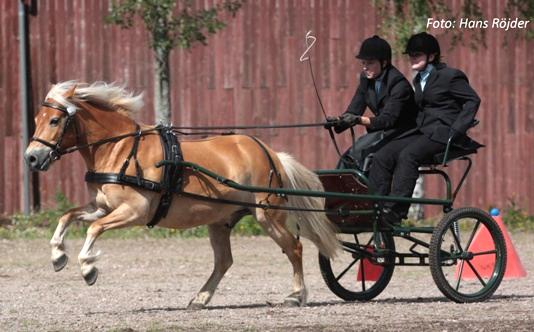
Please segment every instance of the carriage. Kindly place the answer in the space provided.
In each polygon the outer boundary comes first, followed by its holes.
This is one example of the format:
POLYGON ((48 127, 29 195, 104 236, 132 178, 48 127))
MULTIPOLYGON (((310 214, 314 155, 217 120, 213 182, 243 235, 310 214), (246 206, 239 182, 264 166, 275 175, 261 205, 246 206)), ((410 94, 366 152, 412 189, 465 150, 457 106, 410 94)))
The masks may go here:
POLYGON ((451 147, 450 139, 446 150, 425 163, 420 169, 420 174, 440 176, 446 187, 446 197, 442 199, 431 199, 369 196, 366 173, 356 170, 323 170, 318 172, 326 190, 347 193, 347 198, 326 197, 326 209, 330 211, 329 217, 338 227, 339 233, 343 235, 342 244, 344 255, 336 261, 319 254, 319 264, 324 280, 332 292, 346 301, 369 300, 379 295, 387 287, 396 266, 429 266, 432 277, 439 290, 448 298, 456 302, 472 302, 485 300, 493 294, 503 279, 507 258, 505 242, 502 232, 495 220, 487 213, 480 209, 468 207, 453 209, 453 203, 467 177, 472 165, 470 154, 477 151, 457 150, 451 147), (380 202, 385 201, 403 201, 416 204, 429 204, 442 206, 443 216, 436 226, 423 226, 385 225, 379 218, 380 202), (451 181, 444 169, 449 162, 454 160, 464 161, 465 165, 463 174, 453 192, 451 181), (482 234, 486 235, 490 240, 480 244, 474 243, 474 239, 482 234), (401 240, 405 244, 403 249, 397 249, 396 244, 401 240))

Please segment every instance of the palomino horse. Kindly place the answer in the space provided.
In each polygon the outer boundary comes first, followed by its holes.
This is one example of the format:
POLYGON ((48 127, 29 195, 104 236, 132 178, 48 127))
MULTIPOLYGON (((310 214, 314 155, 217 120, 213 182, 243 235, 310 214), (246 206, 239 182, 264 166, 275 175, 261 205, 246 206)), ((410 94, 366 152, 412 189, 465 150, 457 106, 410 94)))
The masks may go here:
MULTIPOLYGON (((105 173, 118 173, 134 144, 134 136, 128 134, 140 129, 143 133, 139 141, 136 166, 130 163, 125 174, 135 176, 141 173, 144 179, 159 182, 162 176, 162 169, 155 166, 164 156, 158 132, 152 127, 138 124, 129 116, 142 108, 142 95, 134 96, 120 87, 99 82, 90 85, 69 81, 53 85, 35 118, 36 128, 34 136, 25 153, 25 159, 33 170, 46 171, 55 160, 64 153, 75 150, 80 152, 89 171, 105 173), (112 141, 107 138, 122 136, 112 141)), ((303 276, 302 245, 294 234, 297 228, 300 235, 310 239, 325 256, 333 257, 339 245, 332 225, 323 212, 289 211, 251 207, 250 203, 267 202, 272 205, 284 205, 312 210, 324 209, 324 199, 299 196, 281 197, 273 195, 235 190, 188 168, 183 168, 183 191, 213 198, 249 203, 239 206, 175 195, 167 214, 157 226, 181 229, 207 224, 214 255, 214 267, 211 276, 190 303, 189 308, 203 308, 210 300, 218 284, 233 262, 230 243, 231 226, 242 216, 244 210, 254 216, 265 231, 283 250, 293 267, 293 291, 283 302, 288 305, 305 305, 307 293, 303 276)), ((322 191, 323 187, 316 174, 307 169, 287 154, 274 152, 250 137, 241 135, 226 135, 203 139, 181 141, 184 160, 195 163, 240 184, 265 187, 273 186, 286 188, 322 191), (271 177, 272 163, 281 177, 271 177)), ((94 264, 99 254, 93 251, 94 242, 104 231, 135 225, 146 225, 154 215, 162 193, 121 184, 86 183, 92 199, 88 204, 68 210, 60 219, 51 241, 53 266, 57 272, 67 264, 64 239, 68 225, 74 221, 90 221, 85 242, 78 257, 82 275, 90 286, 97 280, 98 271, 94 264)))

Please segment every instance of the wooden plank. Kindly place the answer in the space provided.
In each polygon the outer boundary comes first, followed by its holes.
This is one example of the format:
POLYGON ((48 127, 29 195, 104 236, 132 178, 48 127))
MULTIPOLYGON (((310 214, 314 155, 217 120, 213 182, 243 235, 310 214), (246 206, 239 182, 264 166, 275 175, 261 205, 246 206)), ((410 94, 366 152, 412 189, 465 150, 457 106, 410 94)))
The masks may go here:
MULTIPOLYGON (((328 113, 333 116, 344 111, 357 85, 360 66, 353 56, 363 39, 376 33, 379 21, 374 8, 369 2, 342 0, 263 0, 246 2, 235 18, 227 18, 227 27, 208 39, 208 47, 198 46, 189 51, 175 50, 171 55, 173 120, 182 124, 242 124, 308 122, 322 119, 306 64, 297 61, 302 52, 305 32, 311 28, 319 39, 312 54, 312 60, 321 95, 328 113)), ((528 97, 534 83, 533 59, 528 50, 533 48, 534 42, 509 39, 507 49, 503 48, 504 37, 510 33, 497 29, 487 29, 487 48, 474 52, 463 45, 449 51, 449 37, 439 36, 448 63, 466 72, 483 101, 478 116, 482 123, 471 134, 488 145, 476 157, 472 174, 460 196, 457 205, 467 204, 485 207, 490 204, 504 205, 514 195, 520 199, 534 196, 534 179, 529 175, 534 153, 528 148, 534 144, 534 101, 528 97)), ((39 104, 48 90, 48 82, 77 78, 90 81, 100 80, 124 82, 133 91, 145 91, 145 108, 136 118, 143 122, 153 123, 153 100, 152 55, 144 25, 139 20, 132 31, 103 25, 102 18, 107 10, 107 2, 82 0, 56 0, 38 3, 38 15, 30 17, 30 42, 33 104, 39 104)), ((18 96, 18 54, 17 1, 2 1, 0 5, 0 42, 5 55, 0 61, 0 98, 5 102, 0 111, 0 138, 4 143, 0 150, 0 157, 21 160, 21 150, 6 151, 7 143, 19 134, 18 96)), ((258 134, 278 148, 293 153, 309 167, 332 167, 337 157, 327 136, 319 129, 298 129, 294 130, 272 130, 258 134)), ((86 200, 87 194, 79 182, 83 176, 78 157, 69 158, 41 176, 43 201, 52 205, 56 189, 55 180, 66 173, 60 187, 77 201, 86 200)), ((12 212, 21 204, 17 198, 6 203, 6 194, 10 189, 5 172, 12 172, 16 179, 20 178, 20 170, 1 163, 0 168, 0 212, 12 212)), ((483 6, 484 17, 500 17, 505 3, 491 2, 483 6)), ((410 80, 412 75, 406 58, 396 55, 392 61, 410 80)), ((443 188, 438 180, 428 180, 428 193, 443 194, 443 188)), ((448 170, 455 181, 461 174, 461 166, 453 164, 448 170)), ((344 134, 337 138, 344 149, 350 145, 350 135, 344 134)), ((534 212, 533 200, 519 203, 534 212)), ((197 1, 198 6, 211 5, 215 0, 197 1)), ((462 1, 450 1, 456 11, 462 1)))

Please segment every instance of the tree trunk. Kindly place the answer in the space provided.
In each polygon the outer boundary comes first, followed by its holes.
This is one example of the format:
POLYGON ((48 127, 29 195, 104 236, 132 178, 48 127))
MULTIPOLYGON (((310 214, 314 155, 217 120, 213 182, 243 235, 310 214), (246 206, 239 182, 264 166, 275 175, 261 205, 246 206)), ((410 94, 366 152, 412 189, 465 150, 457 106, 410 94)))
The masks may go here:
POLYGON ((154 102, 155 112, 155 119, 156 123, 169 124, 171 123, 170 92, 170 79, 169 56, 169 51, 162 49, 155 49, 155 69, 154 73, 155 91, 155 98, 154 102))

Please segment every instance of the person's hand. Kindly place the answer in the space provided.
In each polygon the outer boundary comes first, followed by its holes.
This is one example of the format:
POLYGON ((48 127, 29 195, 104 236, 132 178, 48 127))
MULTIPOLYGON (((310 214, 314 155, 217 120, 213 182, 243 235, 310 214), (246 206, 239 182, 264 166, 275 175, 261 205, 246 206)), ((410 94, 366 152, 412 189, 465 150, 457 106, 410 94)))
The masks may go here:
POLYGON ((458 131, 453 128, 450 128, 449 133, 449 139, 450 137, 453 141, 462 135, 462 133, 458 131))
POLYGON ((351 113, 344 113, 340 118, 341 122, 345 125, 350 127, 361 123, 361 116, 356 115, 351 113))
POLYGON ((340 118, 339 117, 327 116, 326 119, 326 123, 324 124, 324 128, 327 129, 329 129, 337 125, 340 120, 340 118))

